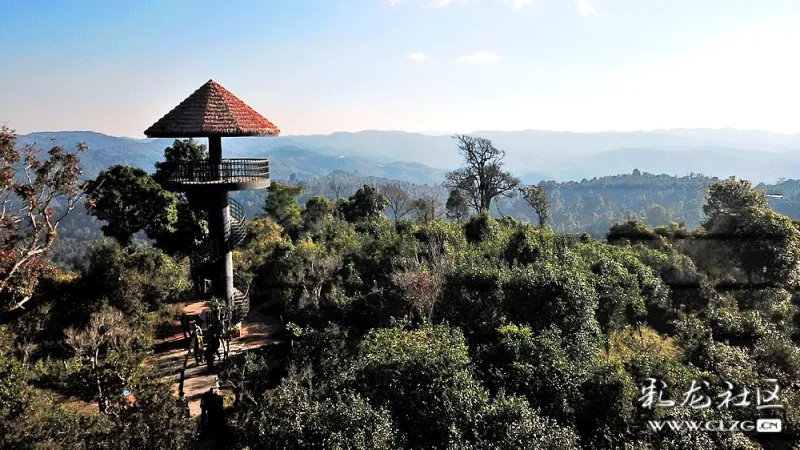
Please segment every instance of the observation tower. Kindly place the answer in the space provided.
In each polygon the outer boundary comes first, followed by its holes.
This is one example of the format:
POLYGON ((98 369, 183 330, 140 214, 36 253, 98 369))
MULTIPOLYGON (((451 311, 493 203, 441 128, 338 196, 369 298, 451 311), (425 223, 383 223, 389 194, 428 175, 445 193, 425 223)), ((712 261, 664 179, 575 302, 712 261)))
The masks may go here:
POLYGON ((222 159, 222 138, 249 136, 277 136, 281 130, 215 81, 211 79, 144 132, 148 138, 208 138, 209 159, 205 160, 160 162, 156 164, 156 178, 166 190, 185 194, 191 208, 207 211, 209 234, 208 240, 194 246, 190 256, 193 279, 210 279, 212 295, 226 300, 233 313, 233 323, 240 323, 249 310, 249 295, 237 288, 233 275, 232 250, 241 244, 245 236, 245 215, 242 205, 228 197, 231 191, 266 189, 270 184, 269 160, 253 158, 222 159))

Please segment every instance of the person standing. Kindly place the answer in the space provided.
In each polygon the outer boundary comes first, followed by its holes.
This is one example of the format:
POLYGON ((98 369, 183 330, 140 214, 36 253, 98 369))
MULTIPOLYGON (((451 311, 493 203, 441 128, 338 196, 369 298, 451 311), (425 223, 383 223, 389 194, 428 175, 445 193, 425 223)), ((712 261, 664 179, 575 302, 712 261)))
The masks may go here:
POLYGON ((213 413, 212 410, 215 403, 215 394, 213 386, 206 392, 201 396, 201 400, 200 404, 201 410, 201 429, 206 430, 210 429, 213 423, 212 417, 213 413))
POLYGON ((214 360, 220 356, 219 354, 220 340, 217 332, 210 335, 206 344, 205 358, 209 369, 213 369, 214 360))
POLYGON ((195 328, 192 332, 192 339, 193 351, 196 363, 196 364, 200 365, 203 361, 203 348, 204 348, 202 336, 202 332, 199 327, 195 324, 195 328))
POLYGON ((203 336, 201 335, 197 335, 196 347, 195 352, 196 350, 196 361, 198 365, 202 364, 204 361, 204 343, 203 336))

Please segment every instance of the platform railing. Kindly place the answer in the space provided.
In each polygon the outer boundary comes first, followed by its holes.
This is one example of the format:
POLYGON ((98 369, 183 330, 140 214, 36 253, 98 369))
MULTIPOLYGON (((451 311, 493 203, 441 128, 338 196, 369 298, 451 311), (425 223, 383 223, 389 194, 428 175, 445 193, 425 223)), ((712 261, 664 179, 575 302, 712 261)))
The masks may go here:
POLYGON ((268 159, 248 158, 239 158, 237 159, 223 159, 218 165, 208 160, 192 161, 175 161, 156 163, 156 178, 159 182, 176 183, 193 183, 216 182, 243 182, 270 178, 269 163, 268 159))

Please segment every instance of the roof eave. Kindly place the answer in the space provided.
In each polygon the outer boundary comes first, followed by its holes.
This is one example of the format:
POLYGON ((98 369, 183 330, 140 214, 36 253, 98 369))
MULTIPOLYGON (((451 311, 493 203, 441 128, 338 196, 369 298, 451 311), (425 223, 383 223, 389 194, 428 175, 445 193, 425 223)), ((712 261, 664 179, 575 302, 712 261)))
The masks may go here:
POLYGON ((246 137, 263 136, 261 137, 278 136, 281 130, 269 131, 241 132, 231 133, 220 133, 198 132, 180 132, 158 131, 154 131, 146 130, 144 134, 149 138, 192 138, 215 137, 246 137))

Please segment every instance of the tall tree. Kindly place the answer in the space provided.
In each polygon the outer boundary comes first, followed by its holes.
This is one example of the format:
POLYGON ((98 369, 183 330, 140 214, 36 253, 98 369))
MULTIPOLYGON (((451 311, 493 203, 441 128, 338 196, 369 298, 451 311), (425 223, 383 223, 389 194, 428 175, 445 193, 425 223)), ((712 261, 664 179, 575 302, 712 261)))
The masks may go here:
POLYGON ((172 256, 188 256, 195 247, 200 244, 208 238, 208 227, 207 212, 201 209, 194 209, 187 200, 181 200, 177 205, 177 218, 171 230, 167 230, 152 237, 155 241, 154 245, 168 254, 172 256))
POLYGON ((333 215, 334 207, 330 201, 324 197, 316 194, 307 200, 301 214, 303 221, 304 227, 306 230, 310 230, 323 222, 326 217, 333 215))
POLYGON ((267 215, 288 231, 296 228, 302 222, 301 209, 297 202, 304 189, 302 186, 294 186, 273 181, 267 190, 268 194, 265 203, 264 209, 267 215))
POLYGON ((501 196, 510 196, 520 183, 519 179, 502 170, 503 160, 505 152, 496 148, 488 139, 456 134, 454 138, 458 140, 459 151, 463 158, 466 165, 446 175, 446 186, 452 189, 459 189, 467 196, 470 206, 479 212, 489 211, 492 201, 501 196))
POLYGON ((87 183, 87 209, 89 214, 107 222, 102 228, 104 234, 117 240, 123 245, 130 245, 133 235, 142 230, 151 238, 174 232, 174 225, 178 219, 178 199, 170 192, 165 190, 150 176, 142 169, 121 165, 115 165, 99 174, 97 178, 87 183))
POLYGON ((550 202, 546 191, 543 186, 539 185, 533 186, 521 187, 520 191, 523 197, 526 201, 536 212, 539 220, 539 228, 546 228, 549 220, 550 202))
POLYGON ((381 187, 380 192, 388 199, 388 208, 392 211, 393 217, 395 221, 401 219, 410 213, 414 209, 413 205, 413 201, 407 190, 404 187, 397 183, 389 183, 381 187))
MULTIPOLYGON (((769 206, 763 193, 753 189, 748 181, 732 178, 709 186, 708 204, 703 208, 709 218, 703 223, 706 232, 701 236, 715 252, 706 252, 718 256, 729 257, 738 262, 746 277, 746 283, 764 283, 787 286, 794 288, 800 284, 800 232, 790 219, 773 211, 769 206)), ((729 267, 725 274, 733 274, 729 267)))
POLYGON ((164 152, 165 160, 169 162, 176 161, 196 161, 206 159, 208 158, 208 153, 206 145, 198 143, 198 142, 191 138, 187 140, 182 140, 176 139, 170 147, 165 148, 164 152))
POLYGON ((738 216, 750 208, 768 209, 769 207, 765 194, 762 192, 755 190, 750 182, 746 180, 737 180, 734 176, 729 179, 712 184, 708 189, 708 197, 707 204, 703 206, 703 211, 709 218, 702 224, 707 229, 713 226, 714 222, 717 217, 725 215, 738 216))
POLYGON ((460 223, 469 215, 469 206, 467 200, 459 189, 451 190, 445 206, 447 211, 446 215, 450 219, 454 220, 458 223, 460 223))
POLYGON ((388 203, 387 198, 371 186, 364 184, 353 196, 349 197, 347 201, 340 202, 337 206, 347 222, 356 222, 363 219, 373 218, 381 216, 388 203))
POLYGON ((20 149, 16 149, 16 133, 2 125, 0 129, 0 197, 2 204, 0 215, 0 312, 21 307, 30 299, 38 277, 44 266, 42 256, 55 242, 59 223, 70 213, 82 196, 84 188, 78 178, 82 173, 79 164, 78 153, 86 149, 86 145, 78 144, 74 152, 69 152, 54 143, 44 159, 39 158, 41 151, 33 145, 27 145, 20 149))
MULTIPOLYGON (((178 196, 179 200, 177 208, 177 220, 173 232, 161 233, 155 237, 157 247, 173 255, 179 254, 188 255, 195 245, 204 240, 207 236, 208 226, 206 218, 207 213, 201 208, 197 207, 198 194, 194 193, 185 193, 178 196)), ((207 146, 192 139, 176 139, 170 147, 165 148, 164 153, 165 160, 169 162, 184 161, 196 161, 207 160, 209 156, 207 146)), ((160 181, 156 175, 154 179, 160 181)))
POLYGON ((670 215, 668 210, 664 206, 654 203, 647 207, 646 214, 646 220, 649 225, 654 226, 665 225, 670 222, 670 215))

